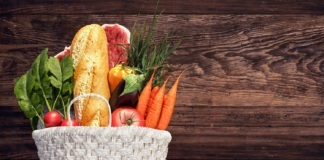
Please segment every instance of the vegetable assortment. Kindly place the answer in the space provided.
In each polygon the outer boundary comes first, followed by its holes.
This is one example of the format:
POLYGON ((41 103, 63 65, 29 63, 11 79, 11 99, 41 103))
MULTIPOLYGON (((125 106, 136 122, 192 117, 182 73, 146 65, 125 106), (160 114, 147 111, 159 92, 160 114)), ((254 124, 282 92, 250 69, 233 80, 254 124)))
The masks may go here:
MULTIPOLYGON (((139 26, 135 24, 131 31, 130 43, 123 47, 127 56, 127 61, 115 65, 109 70, 107 78, 111 95, 109 101, 112 111, 112 126, 138 126, 154 128, 155 129, 166 130, 171 120, 175 105, 178 84, 183 72, 181 72, 170 89, 166 88, 168 80, 172 77, 167 75, 166 67, 168 58, 172 53, 179 46, 180 42, 174 43, 170 42, 167 34, 159 40, 155 39, 157 31, 154 28, 157 22, 157 17, 155 14, 152 22, 148 27, 147 24, 139 26)), ((64 56, 60 55, 60 59, 48 56, 46 48, 36 59, 29 70, 22 76, 16 80, 14 92, 18 100, 18 103, 25 116, 30 119, 32 128, 36 130, 38 122, 44 127, 67 126, 76 126, 80 124, 74 119, 69 122, 66 120, 68 112, 67 107, 73 97, 73 74, 74 70, 73 65, 73 61, 70 55, 64 56)))
POLYGON ((135 83, 138 85, 142 84, 138 88, 132 87, 131 91, 138 90, 140 93, 139 97, 129 97, 137 99, 137 104, 134 106, 139 114, 143 115, 146 127, 157 129, 166 130, 171 120, 175 104, 177 88, 182 72, 175 82, 171 89, 166 93, 167 90, 166 85, 170 77, 167 75, 165 67, 167 63, 167 59, 178 46, 180 42, 174 44, 168 41, 168 33, 159 41, 156 40, 154 28, 157 22, 157 18, 155 14, 152 23, 148 26, 144 25, 138 28, 134 26, 131 33, 130 45, 127 50, 128 59, 126 64, 136 72, 125 77, 124 76, 125 83, 124 90, 128 90, 127 81, 131 79, 135 79, 140 76, 145 77, 135 83), (130 78, 132 74, 135 78, 131 78, 130 78))

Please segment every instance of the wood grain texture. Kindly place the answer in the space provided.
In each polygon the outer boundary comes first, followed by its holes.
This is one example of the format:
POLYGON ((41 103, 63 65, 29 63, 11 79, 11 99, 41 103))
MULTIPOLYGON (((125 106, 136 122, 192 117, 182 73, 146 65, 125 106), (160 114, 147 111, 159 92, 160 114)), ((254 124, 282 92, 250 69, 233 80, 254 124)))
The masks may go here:
MULTIPOLYGON (((300 106, 310 105, 319 106, 323 104, 323 94, 324 81, 323 76, 324 66, 323 43, 324 33, 322 29, 324 22, 324 16, 277 16, 261 15, 239 16, 226 15, 222 16, 200 15, 189 15, 185 16, 170 15, 161 17, 157 25, 161 31, 168 30, 174 34, 173 40, 183 36, 183 43, 170 59, 170 71, 175 71, 191 66, 193 67, 182 82, 179 96, 189 100, 194 99, 189 105, 226 105, 231 106, 246 105, 280 106, 284 105, 293 106, 300 106), (209 93, 206 97, 205 92, 209 93)), ((50 47, 50 54, 54 55, 69 45, 74 33, 85 24, 94 23, 114 23, 121 19, 120 23, 130 27, 136 18, 141 22, 151 19, 151 15, 138 17, 134 16, 108 16, 92 15, 81 24, 77 22, 83 17, 77 16, 34 16, 15 16, 4 24, 4 31, 8 30, 0 40, 9 44, 2 44, 1 53, 11 52, 11 54, 2 54, 2 62, 4 67, 2 80, 5 90, 13 90, 12 82, 12 78, 20 75, 28 69, 38 53, 45 47, 50 47), (63 29, 57 32, 52 32, 61 25, 63 29), (74 24, 67 28, 65 24, 74 24)), ((6 93, 7 95, 2 96, 2 100, 12 97, 12 93, 6 93)), ((6 105, 14 105, 16 101, 9 101, 14 103, 6 105)))
MULTIPOLYGON (((298 0, 284 0, 286 1, 278 0, 251 0, 247 1, 235 0, 178 0, 160 0, 158 9, 165 14, 323 14, 324 12, 323 8, 324 2, 320 0, 312 0, 308 1, 298 0)), ((106 1, 102 0, 88 0, 76 1, 54 0, 46 0, 48 1, 41 0, 31 1, 9 0, 11 1, 4 0, 0 0, 0 14, 55 14, 122 14, 152 14, 155 10, 157 2, 155 1, 144 0, 140 1, 136 0, 125 0, 121 1, 115 0, 106 1)))
MULTIPOLYGON (((211 1, 205 0, 188 3, 181 1, 166 1, 160 2, 160 10, 165 9, 165 14, 161 15, 158 20, 159 38, 166 30, 172 33, 171 40, 183 39, 181 46, 169 59, 170 86, 182 69, 192 67, 184 75, 179 84, 176 108, 169 130, 173 138, 169 148, 168 159, 319 159, 324 159, 324 18, 321 1, 314 0, 305 2, 299 1, 248 1, 244 3, 233 0, 223 1, 211 1)), ((141 1, 141 6, 131 3, 126 10, 122 7, 134 1, 120 1, 99 2, 92 6, 92 0, 83 3, 55 1, 1 1, 0 14, 0 125, 0 159, 37 159, 37 150, 31 137, 29 122, 20 110, 13 94, 14 79, 25 72, 42 49, 48 46, 50 55, 56 54, 69 45, 76 31, 84 25, 92 23, 119 23, 130 28, 136 20, 140 23, 151 20, 155 3, 148 1, 141 1), (76 4, 71 6, 74 11, 65 8, 71 4, 76 4), (138 10, 145 14, 137 16, 138 10), (106 8, 107 4, 115 7, 106 8)))

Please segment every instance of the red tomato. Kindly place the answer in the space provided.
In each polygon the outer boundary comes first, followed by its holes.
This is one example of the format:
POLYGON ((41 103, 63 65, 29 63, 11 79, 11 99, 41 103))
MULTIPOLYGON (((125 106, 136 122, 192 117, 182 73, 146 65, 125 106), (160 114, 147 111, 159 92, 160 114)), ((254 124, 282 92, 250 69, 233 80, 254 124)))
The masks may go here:
MULTIPOLYGON (((61 124, 61 126, 70 126, 69 123, 68 119, 64 119, 61 124)), ((71 119, 71 126, 78 126, 78 122, 74 119, 71 119)))
POLYGON ((44 116, 44 123, 46 127, 49 127, 60 126, 62 121, 62 117, 60 113, 57 111, 49 111, 51 112, 47 112, 44 116))
POLYGON ((122 126, 145 126, 145 123, 144 116, 138 112, 135 108, 126 106, 122 106, 124 107, 120 107, 115 110, 112 115, 112 125, 113 127, 122 126))

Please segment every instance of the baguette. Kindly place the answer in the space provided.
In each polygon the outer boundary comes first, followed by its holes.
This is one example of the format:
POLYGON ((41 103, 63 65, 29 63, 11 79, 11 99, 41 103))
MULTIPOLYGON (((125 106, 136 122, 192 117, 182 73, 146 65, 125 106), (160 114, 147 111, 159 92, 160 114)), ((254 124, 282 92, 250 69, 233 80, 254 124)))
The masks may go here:
MULTIPOLYGON (((91 93, 96 93, 104 96, 108 101, 110 97, 110 93, 107 79, 108 71, 108 59, 107 38, 105 32, 101 26, 97 24, 91 24, 83 27, 77 32, 73 39, 71 46, 71 55, 73 60, 74 74, 74 97, 84 94, 91 93)), ((85 126, 107 126, 109 119, 108 107, 106 103, 102 100, 94 97, 84 98, 74 103, 74 109, 76 118, 80 125, 85 126)))

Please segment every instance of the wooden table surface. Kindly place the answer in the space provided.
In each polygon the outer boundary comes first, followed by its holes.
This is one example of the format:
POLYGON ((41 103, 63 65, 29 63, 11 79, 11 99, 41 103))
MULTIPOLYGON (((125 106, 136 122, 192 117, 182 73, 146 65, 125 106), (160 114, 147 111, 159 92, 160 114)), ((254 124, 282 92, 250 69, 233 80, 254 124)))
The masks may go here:
MULTIPOLYGON (((324 2, 320 0, 299 1, 291 0, 251 0, 247 1, 233 0, 198 0, 194 1, 182 0, 161 0, 157 11, 164 11, 158 20, 159 36, 165 31, 171 32, 173 40, 183 36, 183 42, 170 58, 170 75, 176 76, 180 70, 193 65, 193 69, 185 73, 179 85, 175 112, 169 129, 173 138, 169 146, 168 159, 307 159, 311 160, 324 159, 324 2)), ((54 55, 70 44, 73 36, 80 27, 92 23, 118 23, 130 28, 136 20, 140 23, 151 20, 157 2, 140 0, 81 1, 45 0, 30 1, 10 0, 0 0, 0 140, 0 159, 37 159, 37 150, 31 135, 29 122, 20 110, 13 92, 14 79, 25 72, 42 49, 49 47, 49 55, 54 55)))

